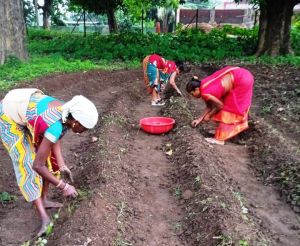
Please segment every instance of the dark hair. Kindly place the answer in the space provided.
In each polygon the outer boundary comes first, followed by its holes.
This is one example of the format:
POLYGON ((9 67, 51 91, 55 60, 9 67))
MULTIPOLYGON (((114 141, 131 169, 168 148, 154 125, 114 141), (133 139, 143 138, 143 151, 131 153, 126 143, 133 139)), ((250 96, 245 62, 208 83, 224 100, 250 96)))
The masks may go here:
POLYGON ((201 81, 199 79, 193 78, 186 84, 186 91, 189 93, 195 90, 195 89, 200 87, 201 85, 201 81))
POLYGON ((181 61, 175 61, 175 63, 180 72, 184 72, 185 71, 185 67, 183 62, 181 61))
POLYGON ((183 61, 175 61, 175 63, 178 69, 181 73, 187 73, 191 71, 191 67, 187 67, 184 63, 183 61))
POLYGON ((67 120, 74 120, 74 118, 70 112, 67 117, 67 120))

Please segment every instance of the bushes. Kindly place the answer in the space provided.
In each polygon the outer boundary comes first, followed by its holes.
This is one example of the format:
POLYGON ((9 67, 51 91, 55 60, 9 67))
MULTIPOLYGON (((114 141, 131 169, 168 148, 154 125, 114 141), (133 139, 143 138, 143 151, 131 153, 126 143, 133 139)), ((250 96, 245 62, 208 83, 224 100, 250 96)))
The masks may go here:
MULTIPOLYGON (((179 31, 175 34, 168 34, 159 35, 151 33, 147 34, 142 34, 139 32, 127 32, 109 35, 89 34, 84 38, 82 34, 75 34, 41 30, 29 30, 29 40, 28 45, 30 53, 42 55, 49 54, 59 54, 68 59, 72 58, 79 59, 105 60, 109 61, 114 60, 119 60, 123 61, 132 60, 141 60, 147 55, 151 53, 159 53, 169 59, 176 59, 185 60, 193 62, 201 62, 211 60, 222 60, 226 58, 239 58, 253 54, 255 50, 258 38, 258 28, 250 29, 237 28, 229 26, 225 26, 221 29, 214 29, 209 34, 205 34, 194 29, 190 29, 179 31)), ((291 37, 292 45, 296 55, 300 55, 300 32, 293 28, 291 37)))
POLYGON ((108 35, 89 34, 85 39, 82 35, 76 34, 29 30, 29 49, 31 54, 46 54, 57 53, 62 55, 67 58, 88 59, 122 60, 135 59, 141 60, 145 56, 151 53, 157 52, 169 59, 179 59, 193 61, 204 61, 214 59, 218 60, 230 57, 241 57, 252 51, 257 38, 252 30, 246 30, 240 31, 228 28, 223 30, 214 30, 208 34, 204 34, 195 30, 181 31, 177 35, 169 34, 158 35, 154 34, 144 34, 131 32, 108 35), (230 32, 235 33, 236 37, 231 37, 226 34, 230 32))

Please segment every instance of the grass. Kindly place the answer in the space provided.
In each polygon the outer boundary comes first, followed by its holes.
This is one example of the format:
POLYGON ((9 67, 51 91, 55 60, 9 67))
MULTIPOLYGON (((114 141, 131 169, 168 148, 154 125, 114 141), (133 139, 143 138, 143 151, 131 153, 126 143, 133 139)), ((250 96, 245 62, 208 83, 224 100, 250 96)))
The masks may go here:
POLYGON ((180 199, 182 194, 182 191, 180 186, 177 186, 173 188, 173 190, 174 194, 177 199, 180 199))
POLYGON ((120 127, 124 127, 127 123, 127 119, 122 116, 112 113, 105 115, 102 117, 103 125, 106 126, 115 125, 120 127))
POLYGON ((116 246, 129 246, 133 245, 133 244, 125 239, 124 240, 125 233, 124 220, 125 214, 127 210, 127 206, 126 202, 122 201, 116 204, 116 208, 118 209, 117 221, 118 225, 118 231, 119 231, 116 239, 114 240, 113 245, 116 246))
POLYGON ((0 90, 7 90, 11 88, 21 81, 27 81, 47 75, 52 74, 59 73, 82 72, 90 70, 100 69, 109 71, 113 70, 129 68, 135 68, 140 66, 140 63, 136 61, 126 62, 119 62, 97 61, 87 60, 71 59, 67 59, 60 55, 56 54, 51 54, 49 55, 34 55, 30 57, 26 62, 22 62, 17 59, 12 57, 8 59, 6 63, 2 66, 0 66, 0 90))

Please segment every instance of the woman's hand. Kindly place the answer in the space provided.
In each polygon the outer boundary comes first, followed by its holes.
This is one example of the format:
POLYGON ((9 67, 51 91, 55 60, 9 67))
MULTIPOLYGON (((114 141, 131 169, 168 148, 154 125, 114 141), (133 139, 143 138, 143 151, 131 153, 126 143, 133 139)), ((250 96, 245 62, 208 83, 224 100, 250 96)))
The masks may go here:
POLYGON ((71 170, 65 165, 64 165, 60 167, 60 171, 62 174, 63 175, 67 177, 67 179, 69 179, 73 184, 73 176, 71 170))
POLYGON ((211 119, 211 115, 210 114, 206 114, 203 120, 205 121, 209 121, 211 119))
POLYGON ((182 93, 178 88, 177 92, 181 97, 182 95, 182 93))
POLYGON ((193 126, 191 127, 196 127, 201 123, 202 119, 195 119, 197 120, 193 120, 191 124, 193 126))
POLYGON ((67 183, 66 184, 62 191, 63 191, 63 195, 67 197, 71 197, 75 198, 78 194, 74 186, 71 185, 67 183))

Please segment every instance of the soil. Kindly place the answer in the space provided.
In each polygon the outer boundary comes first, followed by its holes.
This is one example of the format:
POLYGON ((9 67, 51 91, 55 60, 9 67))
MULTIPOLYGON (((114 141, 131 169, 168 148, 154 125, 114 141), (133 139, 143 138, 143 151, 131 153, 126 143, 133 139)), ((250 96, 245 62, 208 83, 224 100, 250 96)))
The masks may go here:
MULTIPOLYGON (((145 91, 141 70, 103 71, 94 71, 70 74, 59 74, 44 77, 29 83, 25 82, 20 87, 37 87, 52 96, 66 100, 77 94, 85 95, 94 102, 100 113, 100 120, 95 129, 80 135, 69 133, 63 138, 63 150, 66 162, 74 174, 74 184, 80 194, 76 200, 64 199, 59 192, 53 188, 50 196, 55 200, 63 202, 64 206, 61 210, 49 209, 50 216, 56 216, 53 233, 47 237, 48 245, 66 246, 81 245, 166 245, 170 246, 179 245, 300 245, 300 195, 299 186, 300 104, 299 69, 291 67, 278 67, 241 64, 255 74, 256 81, 249 129, 222 146, 209 145, 204 139, 216 125, 207 122, 196 129, 190 127, 191 120, 205 108, 202 101, 188 96, 178 97, 172 89, 168 89, 165 95, 167 102, 163 108, 150 106, 150 98, 145 91), (153 135, 143 132, 139 127, 139 120, 144 117, 157 115, 171 116, 176 119, 176 126, 168 135, 153 135)), ((25 202, 17 187, 10 158, 1 145, 0 180, 0 192, 5 191, 18 198, 14 201, 0 203, 0 245, 21 245, 29 240, 33 246, 35 240, 34 236, 39 226, 39 220, 35 211, 30 204, 25 202)), ((200 66, 192 66, 190 73, 179 76, 177 83, 183 92, 185 83, 194 74, 203 77, 223 66, 223 64, 204 64, 200 66)))

